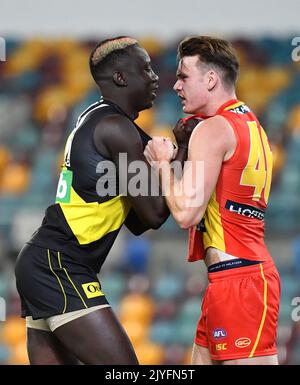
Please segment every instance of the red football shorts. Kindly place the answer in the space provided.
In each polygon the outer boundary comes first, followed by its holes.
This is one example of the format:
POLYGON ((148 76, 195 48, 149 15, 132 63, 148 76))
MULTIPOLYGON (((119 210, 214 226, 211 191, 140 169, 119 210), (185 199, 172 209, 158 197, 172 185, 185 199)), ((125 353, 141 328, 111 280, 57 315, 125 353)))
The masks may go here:
POLYGON ((280 280, 278 272, 273 262, 269 261, 264 263, 214 272, 208 274, 209 282, 202 304, 202 314, 198 323, 195 340, 196 344, 208 348, 213 360, 224 360, 245 358, 277 354, 276 347, 277 323, 279 310, 280 288, 280 280))

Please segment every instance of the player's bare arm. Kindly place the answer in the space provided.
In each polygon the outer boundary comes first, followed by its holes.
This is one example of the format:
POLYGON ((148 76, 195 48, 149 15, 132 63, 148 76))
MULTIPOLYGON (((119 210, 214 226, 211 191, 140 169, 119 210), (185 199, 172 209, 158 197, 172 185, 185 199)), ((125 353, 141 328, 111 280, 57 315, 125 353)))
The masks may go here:
POLYGON ((185 164, 182 179, 178 180, 174 177, 170 162, 171 161, 168 143, 162 141, 158 138, 153 138, 149 145, 154 160, 159 160, 159 168, 163 192, 165 193, 168 206, 177 223, 183 228, 188 228, 199 223, 203 216, 210 198, 215 188, 223 161, 229 159, 234 152, 236 144, 236 140, 234 132, 229 123, 222 116, 215 116, 200 123, 194 130, 191 136, 189 147, 188 162, 185 164), (196 189, 202 186, 195 181, 198 177, 196 163, 203 162, 204 172, 204 195, 196 189), (170 174, 170 186, 166 185, 167 178, 170 174), (182 191, 183 195, 177 196, 174 191, 182 191))
MULTIPOLYGON (((138 132, 130 120, 125 117, 117 115, 113 115, 103 120, 95 129, 94 138, 96 147, 98 151, 112 160, 119 170, 119 153, 126 153, 128 163, 135 161, 143 161, 148 169, 146 174, 140 173, 141 181, 151 187, 151 170, 143 154, 143 146, 138 132)), ((145 225, 155 229, 160 227, 162 223, 166 220, 169 214, 168 208, 162 196, 130 196, 130 191, 128 191, 131 204, 133 209, 141 222, 145 225)), ((122 186, 122 181, 129 184, 131 179, 134 175, 130 173, 126 175, 118 175, 122 186)))

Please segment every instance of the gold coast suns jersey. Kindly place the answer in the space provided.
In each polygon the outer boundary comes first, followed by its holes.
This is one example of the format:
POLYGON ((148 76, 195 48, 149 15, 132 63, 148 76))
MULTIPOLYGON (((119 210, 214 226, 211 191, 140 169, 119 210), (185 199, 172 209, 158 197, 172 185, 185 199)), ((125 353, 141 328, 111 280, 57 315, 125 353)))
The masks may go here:
MULTIPOLYGON (((64 160, 58 184, 55 204, 47 208, 41 227, 33 235, 29 243, 42 247, 60 251, 91 267, 95 272, 99 271, 115 239, 131 208, 128 197, 119 194, 103 196, 97 193, 97 183, 101 176, 101 166, 101 162, 108 161, 97 150, 94 144, 93 136, 95 127, 105 116, 113 114, 121 114, 126 116, 130 119, 117 105, 102 99, 100 101, 92 105, 79 116, 76 126, 69 136, 65 148, 64 160)), ((149 139, 148 135, 132 122, 136 127, 145 146, 149 139)), ((118 186, 117 180, 111 180, 111 182, 118 186)))
POLYGON ((253 260, 265 261, 271 258, 264 241, 264 219, 269 196, 272 176, 272 155, 266 134, 256 117, 245 103, 235 100, 231 100, 219 108, 216 114, 224 117, 231 125, 234 130, 237 142, 235 152, 231 158, 223 162, 216 187, 211 197, 201 224, 190 229, 189 246, 189 260, 193 261, 205 258, 205 250, 210 247, 216 248, 235 257, 253 260))

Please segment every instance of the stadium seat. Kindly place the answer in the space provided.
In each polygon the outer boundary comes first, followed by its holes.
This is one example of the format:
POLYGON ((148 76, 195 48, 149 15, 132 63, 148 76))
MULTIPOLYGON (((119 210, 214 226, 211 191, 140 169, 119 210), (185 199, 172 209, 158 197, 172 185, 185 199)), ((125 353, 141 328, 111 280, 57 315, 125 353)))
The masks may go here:
POLYGON ((163 51, 163 45, 161 41, 156 38, 152 37, 148 36, 150 37, 144 37, 140 39, 139 38, 139 43, 142 47, 146 49, 147 53, 148 52, 152 59, 153 61, 153 55, 154 57, 156 56, 163 51))
POLYGON ((125 276, 121 274, 114 272, 116 273, 109 273, 100 277, 100 281, 102 289, 109 301, 114 301, 114 303, 118 303, 121 298, 121 297, 126 291, 126 283, 125 276))
POLYGON ((286 152, 282 144, 280 143, 276 144, 273 144, 271 145, 273 157, 273 170, 274 176, 278 174, 281 171, 286 159, 286 152))
POLYGON ((300 132, 300 104, 297 104, 290 110, 288 118, 287 126, 292 133, 296 132, 300 132))
POLYGON ((138 117, 135 121, 136 124, 138 125, 146 132, 150 135, 152 135, 151 132, 154 126, 155 122, 155 108, 151 109, 148 109, 140 112, 138 117))
POLYGON ((122 325, 128 335, 130 340, 134 346, 139 345, 137 344, 141 343, 147 339, 149 334, 149 330, 148 325, 143 324, 137 320, 131 319, 124 320, 123 318, 122 323, 122 325))
POLYGON ((181 344, 186 347, 190 346, 192 345, 194 341, 197 323, 195 320, 189 319, 183 319, 181 318, 177 320, 176 328, 177 330, 175 342, 181 344))
POLYGON ((6 64, 5 73, 9 76, 17 75, 23 72, 37 69, 37 68, 41 61, 47 51, 45 46, 47 42, 40 40, 41 41, 35 40, 28 40, 28 41, 18 46, 11 55, 10 60, 6 64))
POLYGON ((154 313, 154 303, 151 297, 144 294, 136 294, 132 293, 124 296, 120 304, 119 311, 119 316, 122 322, 129 320, 134 320, 144 325, 148 325, 151 321, 154 313))
POLYGON ((145 341, 143 342, 135 345, 134 347, 140 364, 143 365, 159 365, 163 364, 164 360, 164 349, 160 344, 154 343, 150 341, 145 341))
POLYGON ((125 244, 125 248, 123 256, 123 267, 124 271, 128 271, 134 274, 142 273, 146 273, 148 268, 148 262, 151 251, 151 245, 149 241, 146 236, 134 237, 136 236, 130 236, 125 244))
MULTIPOLYGON (((10 286, 10 282, 9 277, 8 277, 2 272, 0 272, 0 297, 3 298, 7 298, 7 294, 9 290, 10 286)), ((1 254, 0 257, 0 264, 6 263, 2 260, 1 259, 1 254)))
POLYGON ((182 277, 178 274, 173 274, 169 273, 171 274, 161 276, 157 278, 157 280, 153 288, 153 294, 156 299, 170 299, 175 298, 181 296, 183 289, 183 284, 182 277))
POLYGON ((277 340, 278 345, 280 346, 284 346, 288 344, 292 336, 292 325, 290 321, 285 321, 287 322, 281 322, 278 327, 277 340))
POLYGON ((26 340, 24 339, 25 340, 19 342, 14 348, 10 357, 8 363, 11 365, 27 365, 29 364, 29 360, 27 352, 26 344, 26 340))
POLYGON ((5 194, 19 194, 23 193, 28 189, 30 178, 30 170, 26 164, 10 163, 5 169, 2 174, 2 178, 0 188, 0 193, 5 194))
POLYGON ((201 305, 202 299, 199 297, 194 297, 187 299, 183 304, 178 315, 178 319, 183 321, 188 320, 189 320, 196 323, 198 321, 201 311, 201 305))
POLYGON ((174 343, 172 343, 165 347, 165 355, 163 364, 166 365, 182 365, 184 362, 186 354, 186 349, 183 345, 174 343))
POLYGON ((184 359, 182 363, 184 365, 190 365, 191 363, 192 356, 192 352, 193 348, 192 345, 186 349, 184 359))
POLYGON ((287 321, 291 321, 291 316, 293 308, 291 304, 291 299, 289 296, 285 296, 283 295, 282 294, 280 303, 279 322, 282 323, 286 323, 287 321))
POLYGON ((290 274, 282 274, 281 272, 281 292, 283 296, 292 298, 293 297, 297 295, 299 295, 300 297, 300 287, 299 276, 290 274))
POLYGON ((3 326, 2 333, 3 342, 4 340, 9 346, 13 347, 17 346, 20 342, 24 341, 25 344, 26 334, 25 320, 20 318, 19 316, 9 316, 3 326))
POLYGON ((168 345, 172 343, 176 338, 177 330, 175 322, 171 320, 157 320, 152 323, 150 330, 150 337, 152 341, 160 343, 167 346, 168 345))
POLYGON ((295 339, 294 344, 293 350, 292 350, 290 359, 288 363, 288 364, 293 365, 300 365, 300 335, 298 334, 295 339))
POLYGON ((5 169, 9 164, 11 160, 11 155, 9 149, 3 146, 1 146, 0 149, 0 186, 1 184, 1 178, 3 173, 5 169))
POLYGON ((11 351, 9 347, 8 346, 4 344, 0 344, 0 365, 7 365, 9 361, 11 355, 11 351))

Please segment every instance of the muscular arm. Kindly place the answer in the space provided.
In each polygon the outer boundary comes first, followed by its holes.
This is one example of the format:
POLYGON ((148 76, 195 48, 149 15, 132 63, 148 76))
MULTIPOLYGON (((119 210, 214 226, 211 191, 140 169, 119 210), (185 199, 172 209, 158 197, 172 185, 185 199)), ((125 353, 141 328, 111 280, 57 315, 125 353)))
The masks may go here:
POLYGON ((236 139, 232 128, 224 118, 219 116, 215 116, 199 124, 192 134, 190 141, 189 150, 188 161, 185 165, 182 178, 181 180, 176 180, 168 162, 161 162, 160 169, 161 181, 163 190, 166 194, 166 198, 168 206, 177 223, 183 228, 188 228, 199 223, 205 212, 210 198, 216 186, 223 160, 227 159, 233 154, 236 144, 236 139), (170 187, 167 186, 164 181, 169 173, 171 174, 170 187), (184 191, 181 195, 177 196, 173 193, 180 188, 184 191))
MULTIPOLYGON (((178 146, 178 150, 176 156, 174 160, 179 161, 183 167, 183 165, 187 158, 188 152, 188 141, 191 133, 193 129, 197 123, 197 121, 191 121, 183 127, 180 123, 181 119, 175 126, 173 131, 177 141, 178 146)), ((131 210, 128 215, 125 221, 125 225, 134 235, 139 235, 146 231, 151 227, 140 221, 140 220, 134 210, 131 210)), ((143 141, 144 147, 148 141, 152 138, 143 132, 142 131, 143 141)))
MULTIPOLYGON (((132 188, 138 189, 138 184, 135 182, 138 174, 141 186, 151 187, 151 169, 143 154, 143 145, 139 134, 137 130, 130 120, 125 117, 118 115, 112 115, 102 120, 95 129, 94 138, 95 146, 101 154, 106 153, 116 166, 118 176, 122 190, 127 192, 129 198, 135 214, 131 213, 126 224, 133 233, 142 232, 149 228, 157 229, 162 225, 169 215, 169 211, 164 199, 161 195, 155 196, 149 195, 150 188, 145 189, 145 195, 133 193, 132 188), (141 169, 128 169, 128 165, 134 166, 132 162, 140 161, 141 169), (127 157, 127 164, 123 163, 127 157), (121 159, 118 154, 123 154, 121 159)), ((159 192, 158 184, 155 189, 159 192)), ((136 163, 135 165, 140 166, 136 163)))
MULTIPOLYGON (((141 221, 133 209, 131 209, 125 221, 125 224, 128 229, 135 235, 139 235, 143 233, 151 228, 151 226, 147 225, 141 221)), ((183 164, 184 162, 187 158, 187 149, 183 148, 179 148, 175 159, 183 164)))

